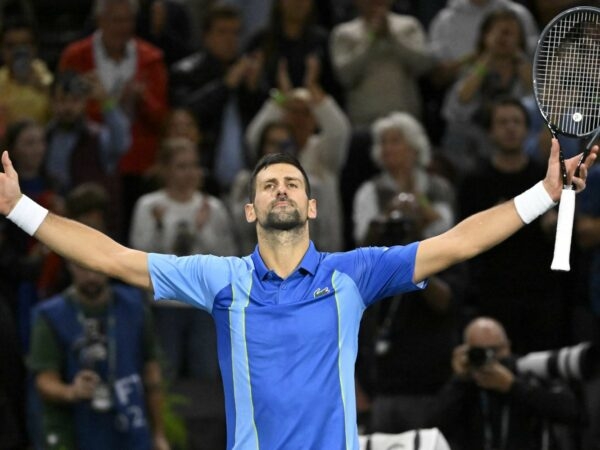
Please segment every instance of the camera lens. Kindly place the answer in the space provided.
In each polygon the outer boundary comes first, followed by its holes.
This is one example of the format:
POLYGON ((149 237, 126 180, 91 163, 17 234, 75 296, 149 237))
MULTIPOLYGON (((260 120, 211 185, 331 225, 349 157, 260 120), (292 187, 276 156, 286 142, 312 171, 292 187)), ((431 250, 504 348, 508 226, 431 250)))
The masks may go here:
POLYGON ((470 366, 478 368, 483 366, 494 360, 494 350, 489 348, 479 347, 472 347, 468 349, 467 354, 468 361, 470 366))

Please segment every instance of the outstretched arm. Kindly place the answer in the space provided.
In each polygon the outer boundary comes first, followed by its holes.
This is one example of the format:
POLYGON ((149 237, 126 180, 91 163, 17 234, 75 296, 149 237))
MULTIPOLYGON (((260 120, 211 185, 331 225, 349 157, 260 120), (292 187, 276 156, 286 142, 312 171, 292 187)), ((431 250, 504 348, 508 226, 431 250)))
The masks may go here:
MULTIPOLYGON (((514 199, 504 203, 470 216, 445 233, 425 240, 420 243, 417 253, 413 281, 418 282, 457 263, 471 258, 495 246, 509 237, 525 225, 523 218, 523 210, 518 211, 514 199)), ((559 200, 562 189, 562 182, 559 166, 559 145, 557 140, 553 139, 547 173, 542 183, 544 189, 548 197, 555 203, 559 200)), ((579 178, 573 175, 580 157, 576 156, 566 161, 569 178, 576 187, 578 192, 585 188, 585 180, 588 168, 595 162, 599 148, 595 145, 582 167, 579 178)), ((526 196, 524 206, 528 211, 534 210, 538 216, 547 211, 535 204, 531 204, 531 196, 526 196)), ((548 208, 552 206, 551 201, 548 208)))
MULTIPOLYGON (((60 255, 82 266, 92 270, 104 273, 111 277, 117 278, 127 283, 147 289, 152 288, 149 276, 146 253, 124 247, 107 236, 94 229, 74 221, 49 213, 43 218, 43 208, 33 203, 33 207, 24 209, 18 217, 13 217, 16 224, 43 219, 37 230, 31 230, 35 238, 60 255)), ((1 158, 5 173, 0 173, 0 213, 8 216, 14 209, 18 202, 27 200, 23 196, 20 190, 17 173, 12 164, 7 151, 3 151, 1 158)))

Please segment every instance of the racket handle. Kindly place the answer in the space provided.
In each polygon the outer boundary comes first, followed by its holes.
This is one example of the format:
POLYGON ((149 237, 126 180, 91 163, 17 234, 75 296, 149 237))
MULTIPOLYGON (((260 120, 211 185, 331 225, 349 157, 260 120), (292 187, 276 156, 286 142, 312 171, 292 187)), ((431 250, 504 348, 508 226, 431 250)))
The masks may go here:
POLYGON ((557 271, 570 271, 570 252, 574 217, 575 207, 575 196, 576 192, 572 188, 568 187, 562 189, 560 200, 557 223, 554 252, 553 260, 551 265, 551 269, 557 271))

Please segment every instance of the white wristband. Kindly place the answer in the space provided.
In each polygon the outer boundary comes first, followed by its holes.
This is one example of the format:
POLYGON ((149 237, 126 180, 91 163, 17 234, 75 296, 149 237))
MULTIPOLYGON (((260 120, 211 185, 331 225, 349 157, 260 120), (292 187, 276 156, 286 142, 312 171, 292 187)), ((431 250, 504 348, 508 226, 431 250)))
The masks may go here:
POLYGON ((7 219, 9 219, 24 231, 30 235, 33 236, 48 214, 48 210, 37 203, 25 195, 23 194, 15 206, 7 216, 7 219))
POLYGON ((557 204, 552 199, 544 187, 542 180, 531 188, 514 198, 514 202, 517 212, 524 223, 529 224, 538 217, 546 212, 557 204))

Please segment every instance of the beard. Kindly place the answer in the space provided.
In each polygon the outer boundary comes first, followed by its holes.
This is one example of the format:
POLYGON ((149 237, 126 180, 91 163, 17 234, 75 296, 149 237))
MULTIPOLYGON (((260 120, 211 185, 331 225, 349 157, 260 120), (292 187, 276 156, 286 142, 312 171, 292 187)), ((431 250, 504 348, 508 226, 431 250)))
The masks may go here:
POLYGON ((270 211, 267 215, 262 226, 266 229, 282 231, 289 231, 303 226, 304 222, 301 218, 299 211, 295 209, 290 211, 270 211))
POLYGON ((105 289, 105 285, 101 283, 90 282, 78 285, 78 291, 89 300, 97 300, 103 293, 105 289))

